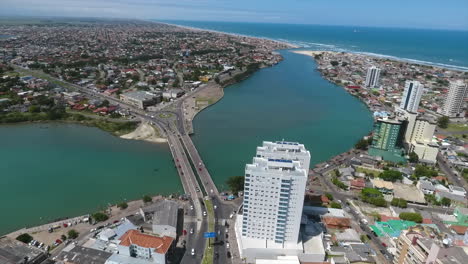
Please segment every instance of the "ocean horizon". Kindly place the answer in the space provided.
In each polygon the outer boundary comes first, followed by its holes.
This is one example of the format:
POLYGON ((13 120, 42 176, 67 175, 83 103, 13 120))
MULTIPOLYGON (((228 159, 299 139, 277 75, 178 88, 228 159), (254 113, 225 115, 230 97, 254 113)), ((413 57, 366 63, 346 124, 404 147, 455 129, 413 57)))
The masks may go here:
POLYGON ((468 71, 468 31, 458 30, 428 29, 397 28, 385 27, 341 26, 326 25, 296 24, 259 23, 249 22, 224 22, 202 21, 170 20, 151 20, 151 21, 220 32, 269 39, 289 43, 301 49, 357 53, 366 55, 410 62, 418 64, 422 64, 463 71, 468 71))

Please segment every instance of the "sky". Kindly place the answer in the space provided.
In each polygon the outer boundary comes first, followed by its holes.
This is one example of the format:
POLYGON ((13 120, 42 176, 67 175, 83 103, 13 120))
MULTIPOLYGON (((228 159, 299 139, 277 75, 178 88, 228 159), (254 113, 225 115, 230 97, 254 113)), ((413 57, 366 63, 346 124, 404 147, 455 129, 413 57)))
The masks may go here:
POLYGON ((133 18, 164 20, 186 20, 211 21, 248 22, 336 25, 391 27, 441 29, 468 30, 468 0, 389 0, 385 1, 375 0, 0 0, 0 16, 45 16, 78 17, 133 18))

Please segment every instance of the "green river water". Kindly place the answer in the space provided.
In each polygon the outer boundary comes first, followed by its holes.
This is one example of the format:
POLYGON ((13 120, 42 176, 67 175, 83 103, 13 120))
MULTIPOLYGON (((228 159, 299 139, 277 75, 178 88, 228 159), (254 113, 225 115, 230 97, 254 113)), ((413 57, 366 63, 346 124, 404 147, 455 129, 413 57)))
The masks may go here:
MULTIPOLYGON (((173 165, 167 145, 119 139, 99 129, 67 124, 0 125, 0 213, 0 235, 25 226, 35 225, 61 217, 78 215, 92 212, 112 202, 139 198, 146 194, 182 192, 182 186, 173 165)), ((274 67, 263 69, 244 81, 226 88, 224 98, 198 115, 194 122, 195 133, 193 139, 216 184, 222 188, 228 176, 243 175, 244 165, 251 161, 255 153, 255 147, 261 144, 262 140, 279 140, 298 141, 305 144, 312 154, 312 165, 351 148, 358 139, 368 133, 372 126, 371 114, 364 105, 341 88, 324 80, 316 70, 316 65, 311 58, 282 50, 285 60, 274 67)))

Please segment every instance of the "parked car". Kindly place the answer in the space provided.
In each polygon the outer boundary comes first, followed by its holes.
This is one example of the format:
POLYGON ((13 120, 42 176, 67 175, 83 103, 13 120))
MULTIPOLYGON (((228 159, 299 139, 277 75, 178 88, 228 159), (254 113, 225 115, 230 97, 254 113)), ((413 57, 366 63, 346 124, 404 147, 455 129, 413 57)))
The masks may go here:
POLYGON ((196 249, 192 248, 191 253, 192 256, 195 256, 195 250, 196 249))

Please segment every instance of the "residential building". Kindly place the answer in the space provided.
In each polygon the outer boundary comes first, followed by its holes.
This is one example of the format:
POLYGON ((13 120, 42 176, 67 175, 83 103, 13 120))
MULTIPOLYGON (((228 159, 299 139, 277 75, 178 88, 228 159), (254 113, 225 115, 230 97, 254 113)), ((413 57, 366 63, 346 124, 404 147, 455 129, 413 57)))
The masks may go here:
POLYGON ((435 130, 436 126, 436 122, 428 117, 422 116, 418 116, 418 114, 404 110, 400 110, 398 114, 399 114, 402 121, 405 125, 406 129, 404 139, 404 145, 408 153, 415 152, 418 156, 420 161, 435 164, 438 152, 438 145, 433 141, 433 137, 435 130))
POLYGON ((442 108, 440 112, 444 115, 450 117, 460 117, 464 107, 464 100, 467 94, 468 88, 467 84, 460 80, 455 81, 451 82, 449 89, 442 108))
POLYGON ((365 87, 368 88, 377 88, 379 87, 379 83, 380 73, 382 71, 378 68, 373 66, 373 67, 368 68, 365 83, 365 87))
POLYGON ((148 105, 149 106, 153 105, 161 101, 161 96, 160 94, 152 93, 144 91, 132 91, 130 92, 124 93, 120 95, 120 99, 125 103, 130 104, 137 107, 141 109, 145 109, 148 105))
POLYGON ((302 167, 308 171, 310 167, 310 160, 311 156, 309 151, 305 149, 305 146, 297 142, 275 141, 277 142, 264 141, 262 146, 257 147, 256 157, 279 159, 296 160, 300 161, 302 167))
POLYGON ((423 86, 420 82, 416 81, 406 81, 402 99, 400 105, 400 109, 416 113, 418 109, 421 98, 423 91, 423 86))
POLYGON ((276 159, 254 158, 253 164, 246 164, 245 177, 243 211, 242 237, 258 239, 281 245, 290 243, 297 244, 301 216, 302 212, 305 189, 307 178, 306 170, 302 169, 299 161, 276 159))
POLYGON ((373 140, 371 148, 369 150, 369 155, 374 156, 381 156, 385 160, 396 162, 404 162, 406 161, 403 155, 403 142, 404 136, 406 129, 404 123, 399 120, 395 119, 377 119, 374 125, 373 140))
POLYGON ((396 243, 396 253, 393 262, 395 264, 411 264, 428 263, 426 264, 435 263, 441 264, 448 263, 466 263, 467 256, 463 249, 458 247, 453 247, 449 239, 443 239, 438 231, 426 226, 419 225, 411 227, 407 230, 402 231, 396 243))
POLYGON ((161 237, 145 234, 137 230, 128 230, 123 236, 119 238, 118 250, 118 254, 113 254, 106 262, 106 264, 116 264, 133 263, 135 259, 138 259, 139 263, 145 262, 149 264, 166 264, 166 256, 174 241, 172 237, 165 236, 161 237))
POLYGON ((249 260, 254 260, 258 258, 274 259, 278 256, 283 255, 298 256, 303 250, 303 243, 316 245, 313 238, 304 239, 299 233, 304 200, 305 190, 310 161, 310 153, 299 143, 280 141, 282 142, 264 142, 262 147, 257 148, 257 157, 253 158, 252 164, 247 164, 245 168, 244 198, 242 215, 238 216, 236 224, 236 230, 241 256, 249 260))

